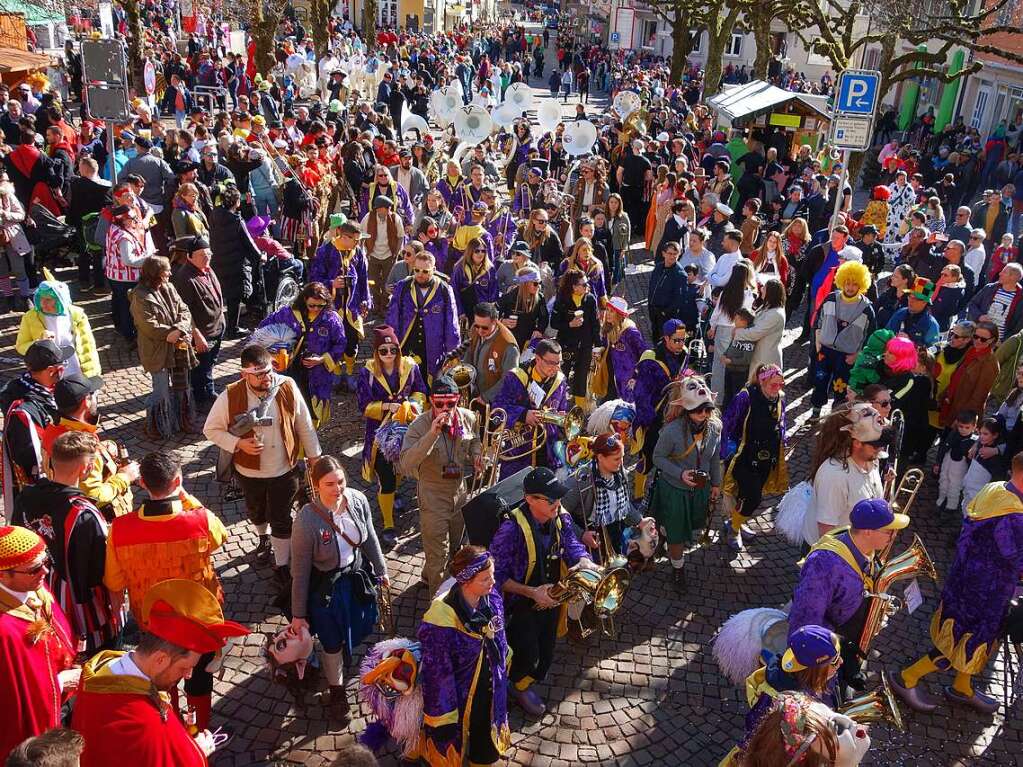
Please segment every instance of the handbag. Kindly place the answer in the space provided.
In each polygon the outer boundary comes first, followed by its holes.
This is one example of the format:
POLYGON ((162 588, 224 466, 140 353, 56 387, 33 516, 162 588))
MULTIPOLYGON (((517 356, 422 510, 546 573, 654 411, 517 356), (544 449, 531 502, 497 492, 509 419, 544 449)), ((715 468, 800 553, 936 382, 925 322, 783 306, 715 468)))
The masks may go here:
MULTIPOLYGON (((352 595, 362 606, 377 602, 377 591, 373 574, 364 567, 347 570, 338 569, 325 579, 323 586, 329 584, 329 588, 323 588, 320 595, 329 601, 333 586, 341 575, 351 575, 353 579, 352 588, 352 595)), ((311 504, 313 511, 324 521, 328 523, 335 533, 343 539, 355 552, 359 552, 359 544, 351 540, 334 522, 331 516, 325 513, 316 505, 311 504)))

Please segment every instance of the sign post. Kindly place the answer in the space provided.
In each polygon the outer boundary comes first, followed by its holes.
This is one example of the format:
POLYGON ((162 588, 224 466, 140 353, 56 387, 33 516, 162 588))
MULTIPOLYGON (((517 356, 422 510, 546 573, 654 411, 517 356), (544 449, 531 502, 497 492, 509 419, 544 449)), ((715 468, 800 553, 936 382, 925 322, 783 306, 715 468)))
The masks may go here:
POLYGON ((107 140, 109 147, 109 172, 111 183, 116 183, 116 165, 114 161, 113 130, 115 122, 126 122, 130 116, 127 85, 126 55, 123 43, 116 39, 82 40, 82 56, 85 99, 90 115, 106 121, 107 140))
POLYGON ((848 178, 848 156, 853 151, 863 151, 869 148, 873 132, 873 125, 880 95, 881 73, 873 70, 847 69, 840 73, 836 87, 836 94, 829 136, 829 144, 840 151, 839 158, 842 162, 842 169, 831 222, 831 228, 835 227, 841 207, 848 178))

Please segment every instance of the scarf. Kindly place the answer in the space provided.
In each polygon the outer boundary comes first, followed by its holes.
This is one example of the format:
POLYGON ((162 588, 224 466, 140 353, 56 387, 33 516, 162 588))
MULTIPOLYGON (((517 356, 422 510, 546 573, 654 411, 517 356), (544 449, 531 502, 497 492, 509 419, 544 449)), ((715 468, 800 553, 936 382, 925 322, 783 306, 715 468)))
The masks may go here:
POLYGON ((631 509, 631 491, 623 477, 623 472, 617 472, 610 477, 602 476, 595 456, 592 465, 593 480, 595 491, 592 523, 599 528, 625 519, 631 509))
POLYGON ((975 362, 981 360, 987 355, 992 353, 990 344, 984 348, 979 350, 972 345, 963 356, 962 362, 958 366, 953 373, 943 396, 942 411, 943 417, 949 409, 959 387, 964 377, 965 370, 975 362))
POLYGON ((26 394, 22 399, 30 399, 36 401, 42 401, 50 411, 57 411, 54 395, 52 391, 36 381, 29 372, 24 372, 21 377, 21 382, 27 391, 26 394))

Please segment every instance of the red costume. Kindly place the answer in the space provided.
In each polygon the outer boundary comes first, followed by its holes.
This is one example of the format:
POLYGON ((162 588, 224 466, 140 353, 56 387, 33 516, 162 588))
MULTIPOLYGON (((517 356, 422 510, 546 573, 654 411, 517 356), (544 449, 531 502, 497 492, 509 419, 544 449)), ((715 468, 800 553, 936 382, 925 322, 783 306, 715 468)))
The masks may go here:
MULTIPOLYGON (((166 691, 157 689, 143 670, 146 658, 136 653, 102 651, 84 665, 71 725, 85 738, 85 749, 81 757, 81 767, 110 767, 117 764, 135 767, 206 767, 207 757, 176 715, 166 691)), ((180 648, 200 655, 222 650, 228 637, 245 635, 249 632, 241 625, 224 619, 218 599, 201 585, 191 580, 171 579, 155 584, 146 594, 141 609, 136 610, 143 630, 180 648)))
POLYGON ((206 757, 172 710, 166 692, 157 694, 149 681, 141 677, 112 673, 109 666, 124 654, 111 651, 103 651, 88 661, 84 668, 73 716, 72 727, 86 737, 86 747, 81 757, 81 767, 108 767, 119 764, 141 767, 205 767, 208 763, 206 757))
MULTIPOLYGON (((60 725, 60 710, 63 699, 58 673, 70 668, 74 661, 74 646, 68 621, 48 590, 44 586, 27 595, 25 602, 7 590, 0 588, 0 723, 0 758, 5 758, 14 747, 24 740, 60 725)), ((45 543, 35 534, 24 528, 0 528, 0 566, 4 569, 15 569, 31 563, 45 550, 45 543)))

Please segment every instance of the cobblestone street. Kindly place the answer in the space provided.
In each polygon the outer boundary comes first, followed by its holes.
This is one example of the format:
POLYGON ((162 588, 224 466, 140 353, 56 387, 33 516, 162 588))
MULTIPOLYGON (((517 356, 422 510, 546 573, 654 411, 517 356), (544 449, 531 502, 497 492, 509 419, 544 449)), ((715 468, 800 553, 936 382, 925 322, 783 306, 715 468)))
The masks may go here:
MULTIPOLYGON (((670 586, 667 561, 636 578, 617 617, 615 638, 591 636, 586 644, 559 642, 554 668, 545 685, 549 711, 541 721, 528 721, 513 707, 511 765, 716 765, 742 733, 746 692, 729 684, 720 674, 708 647, 713 634, 727 617, 745 608, 786 604, 796 579, 798 550, 772 531, 773 496, 752 525, 757 534, 743 554, 732 557, 725 546, 715 543, 687 554, 688 593, 680 599, 670 586)), ((270 568, 256 568, 252 554, 257 542, 240 500, 225 502, 223 488, 214 478, 215 449, 196 434, 157 444, 143 437, 144 400, 151 386, 134 353, 113 333, 108 299, 79 294, 72 279, 72 296, 87 310, 93 324, 105 373, 101 404, 103 437, 124 443, 134 459, 152 450, 176 450, 186 463, 186 487, 227 523, 232 537, 215 558, 225 591, 227 616, 250 626, 254 633, 233 648, 215 692, 213 726, 230 723, 237 735, 212 762, 217 767, 298 764, 316 767, 330 763, 338 747, 356 737, 366 726, 366 711, 357 708, 350 728, 333 733, 310 688, 304 701, 294 702, 284 688, 270 683, 259 652, 265 637, 285 625, 270 605, 272 589, 270 568)), ((1002 709, 991 722, 968 709, 951 709, 946 703, 932 716, 903 711, 908 731, 900 734, 884 723, 872 727, 873 747, 865 765, 1023 765, 1019 708, 1002 709)), ((427 604, 427 592, 416 587, 422 560, 413 482, 402 485, 405 506, 398 514, 400 541, 388 557, 398 634, 412 635, 427 604)), ((878 638, 870 671, 896 670, 928 648, 927 627, 937 601, 938 585, 921 581, 925 602, 912 616, 900 611, 878 638)), ((791 345, 799 329, 790 322, 785 353, 792 483, 804 478, 809 464, 809 404, 804 385, 807 347, 791 345)), ((362 421, 351 394, 334 398, 332 423, 320 434, 325 453, 342 456, 351 484, 375 497, 359 476, 362 421)), ((897 552, 917 533, 922 537, 941 575, 947 570, 957 533, 933 513, 935 483, 929 480, 917 498, 911 528, 900 537, 897 552)), ((19 317, 1 316, 0 374, 4 383, 24 369, 13 347, 19 317)), ((625 287, 629 303, 645 305, 648 264, 638 260, 646 251, 633 251, 625 287)), ((241 341, 226 342, 216 369, 218 389, 236 378, 241 341)), ((989 667, 983 680, 992 695, 1004 696, 1004 650, 989 667)), ((357 656, 346 675, 351 698, 355 700, 357 656)), ((950 674, 929 679, 932 693, 940 693, 936 680, 951 684, 950 674)), ((393 753, 382 758, 382 764, 398 764, 393 753)), ((58 275, 71 281, 75 272, 69 268, 58 275)), ((643 309, 635 317, 646 323, 643 309)))

